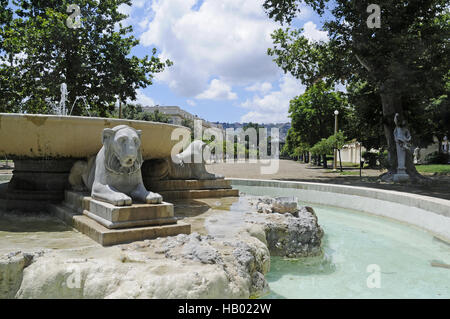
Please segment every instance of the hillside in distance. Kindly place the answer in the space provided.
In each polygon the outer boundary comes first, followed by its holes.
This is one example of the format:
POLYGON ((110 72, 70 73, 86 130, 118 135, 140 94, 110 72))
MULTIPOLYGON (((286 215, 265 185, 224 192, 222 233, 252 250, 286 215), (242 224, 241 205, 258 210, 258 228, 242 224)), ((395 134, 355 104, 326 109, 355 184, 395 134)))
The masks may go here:
MULTIPOLYGON (((285 123, 276 123, 262 124, 258 124, 260 128, 261 127, 267 128, 268 135, 270 136, 271 134, 271 128, 278 128, 279 130, 280 138, 281 140, 285 140, 288 131, 291 126, 291 123, 287 122, 285 123)), ((232 123, 228 123, 214 122, 214 124, 218 124, 222 125, 223 129, 231 128, 235 129, 248 127, 250 125, 256 125, 253 123, 237 123, 239 122, 232 123)))

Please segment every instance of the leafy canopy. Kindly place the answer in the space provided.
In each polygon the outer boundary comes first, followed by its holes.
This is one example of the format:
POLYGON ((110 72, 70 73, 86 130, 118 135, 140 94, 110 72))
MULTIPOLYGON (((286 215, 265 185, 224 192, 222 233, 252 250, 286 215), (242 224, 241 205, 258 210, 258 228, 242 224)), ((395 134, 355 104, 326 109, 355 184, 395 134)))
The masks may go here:
MULTIPOLYGON (((69 106, 74 103, 76 96, 86 96, 89 104, 95 113, 103 115, 114 108, 114 103, 118 98, 123 102, 136 99, 136 90, 151 85, 154 74, 163 71, 165 67, 171 65, 170 61, 161 61, 156 55, 156 49, 151 50, 151 54, 141 58, 132 55, 131 51, 139 42, 131 33, 133 27, 122 25, 123 20, 128 17, 117 10, 121 4, 131 5, 131 0, 44 0, 16 0, 10 1, 1 0, 0 17, 0 111, 12 112, 25 111, 29 113, 50 113, 48 98, 54 103, 60 102, 60 86, 63 82, 67 84, 69 106), (69 28, 66 21, 71 13, 66 12, 69 4, 76 4, 81 8, 81 26, 77 28, 69 28)), ((75 104, 73 115, 83 114, 82 104, 75 104)))

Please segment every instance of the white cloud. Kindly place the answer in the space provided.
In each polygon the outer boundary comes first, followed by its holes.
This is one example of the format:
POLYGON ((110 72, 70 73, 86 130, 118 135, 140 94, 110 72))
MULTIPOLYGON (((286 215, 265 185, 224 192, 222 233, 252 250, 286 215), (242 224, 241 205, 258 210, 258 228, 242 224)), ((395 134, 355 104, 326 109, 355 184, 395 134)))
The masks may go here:
POLYGON ((133 7, 126 4, 120 4, 118 8, 118 12, 125 15, 130 15, 132 11, 133 7))
POLYGON ((138 8, 142 8, 145 4, 145 0, 133 0, 132 2, 132 6, 138 8))
POLYGON ((186 103, 191 106, 196 106, 196 102, 192 100, 188 99, 187 101, 186 99, 186 103))
POLYGON ((305 23, 303 27, 304 31, 303 33, 304 35, 308 40, 317 42, 320 41, 328 41, 328 34, 326 31, 322 31, 318 29, 317 30, 317 25, 311 21, 309 21, 305 23))
POLYGON ((230 100, 237 99, 237 94, 231 91, 231 87, 229 85, 222 81, 218 79, 213 79, 210 84, 210 85, 205 91, 201 93, 196 96, 197 99, 223 100, 230 100))
POLYGON ((241 106, 250 110, 248 113, 241 117, 241 122, 275 123, 276 122, 285 122, 289 121, 288 114, 290 100, 296 96, 304 93, 305 87, 295 78, 289 75, 284 75, 280 80, 280 89, 277 91, 273 91, 261 97, 261 96, 256 95, 250 100, 246 100, 241 106))
MULTIPOLYGON (((135 16, 134 15, 136 11, 142 11, 145 5, 145 0, 133 0, 130 7, 129 5, 122 3, 124 4, 119 5, 118 10, 119 13, 127 15, 129 17, 122 21, 122 25, 126 26, 131 25, 137 24, 142 28, 140 29, 145 29, 148 24, 149 20, 149 18, 147 17, 141 21, 137 21, 135 16)), ((118 23, 116 26, 116 31, 118 28, 118 23)))
POLYGON ((251 92, 260 92, 263 94, 267 93, 268 92, 272 89, 272 84, 269 82, 258 82, 244 89, 251 92))
POLYGON ((150 97, 149 97, 140 89, 139 88, 136 92, 136 100, 134 101, 129 100, 126 102, 136 104, 140 104, 143 106, 151 106, 156 105, 155 101, 150 97))
POLYGON ((146 29, 149 23, 149 19, 147 18, 145 18, 141 20, 138 24, 141 29, 146 29))
POLYGON ((161 51, 162 59, 170 58, 175 64, 157 76, 157 80, 168 84, 176 93, 188 97, 196 96, 207 89, 209 79, 218 77, 230 85, 248 85, 255 82, 272 81, 276 79, 279 73, 276 65, 266 53, 268 48, 272 46, 272 40, 270 34, 279 26, 269 19, 262 9, 263 0, 205 0, 199 8, 193 9, 198 0, 179 0, 163 1, 159 0, 152 3, 152 8, 154 16, 147 29, 140 37, 143 46, 157 46, 161 51))

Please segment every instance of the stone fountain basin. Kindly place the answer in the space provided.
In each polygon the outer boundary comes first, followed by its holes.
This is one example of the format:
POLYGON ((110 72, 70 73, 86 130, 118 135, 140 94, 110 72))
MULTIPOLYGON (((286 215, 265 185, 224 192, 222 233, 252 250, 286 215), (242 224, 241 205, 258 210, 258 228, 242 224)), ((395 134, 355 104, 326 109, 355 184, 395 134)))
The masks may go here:
POLYGON ((96 154, 102 146, 102 129, 124 124, 142 131, 141 146, 144 159, 161 158, 170 157, 173 146, 181 140, 180 135, 185 134, 190 137, 190 130, 184 127, 169 124, 143 121, 88 117, 48 115, 36 115, 0 113, 0 156, 7 156, 12 159, 29 158, 85 158, 96 154), (174 134, 175 141, 171 137, 174 130, 179 130, 181 134, 174 134))

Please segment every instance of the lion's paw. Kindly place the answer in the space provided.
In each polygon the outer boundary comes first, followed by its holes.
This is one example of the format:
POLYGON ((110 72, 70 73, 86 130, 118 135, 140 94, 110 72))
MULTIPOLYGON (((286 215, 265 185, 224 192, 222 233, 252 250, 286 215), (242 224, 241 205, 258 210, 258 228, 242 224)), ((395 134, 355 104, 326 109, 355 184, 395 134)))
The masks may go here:
POLYGON ((150 192, 149 193, 146 197, 146 203, 153 204, 158 204, 162 203, 162 199, 163 199, 161 195, 156 193, 150 192))
POLYGON ((132 204, 132 200, 131 197, 127 196, 126 194, 118 193, 119 194, 115 194, 114 199, 112 199, 111 203, 116 206, 125 206, 130 205, 132 204))

